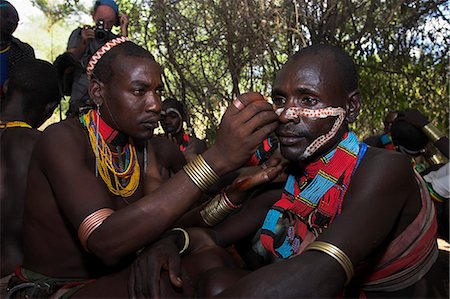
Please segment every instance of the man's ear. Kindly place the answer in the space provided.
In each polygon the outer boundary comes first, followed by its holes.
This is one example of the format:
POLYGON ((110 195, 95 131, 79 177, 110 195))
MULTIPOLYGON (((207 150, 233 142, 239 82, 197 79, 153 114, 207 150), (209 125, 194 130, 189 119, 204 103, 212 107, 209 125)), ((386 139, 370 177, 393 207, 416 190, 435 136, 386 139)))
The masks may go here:
POLYGON ((356 119, 359 114, 360 109, 361 105, 361 97, 358 89, 349 95, 349 99, 347 104, 346 107, 346 119, 347 123, 353 123, 356 119))
POLYGON ((95 79, 91 79, 89 85, 89 94, 90 98, 94 101, 95 104, 101 106, 103 103, 103 92, 104 84, 100 81, 99 80, 94 78, 95 79))

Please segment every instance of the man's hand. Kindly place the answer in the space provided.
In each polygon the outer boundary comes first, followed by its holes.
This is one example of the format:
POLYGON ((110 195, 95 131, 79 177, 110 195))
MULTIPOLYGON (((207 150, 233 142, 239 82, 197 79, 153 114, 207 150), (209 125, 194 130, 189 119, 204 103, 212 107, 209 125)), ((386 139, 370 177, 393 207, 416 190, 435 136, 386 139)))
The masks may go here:
POLYGON ((128 283, 129 293, 130 297, 135 298, 160 298, 160 283, 162 270, 168 271, 170 282, 172 285, 179 288, 182 287, 181 272, 181 260, 176 242, 176 235, 169 235, 147 248, 143 250, 132 265, 128 283))
POLYGON ((275 130, 278 125, 278 117, 273 110, 271 105, 260 94, 252 92, 241 95, 237 98, 240 102, 238 106, 233 104, 229 106, 223 117, 219 127, 215 144, 210 148, 214 154, 214 158, 219 165, 228 172, 242 166, 256 150, 260 143, 271 133, 275 130))
POLYGON ((119 22, 121 31, 121 35, 127 37, 128 35, 128 30, 129 20, 128 16, 124 13, 121 13, 119 17, 119 22))
POLYGON ((244 192, 253 188, 261 184, 269 182, 275 182, 275 183, 284 181, 287 177, 287 174, 283 172, 288 163, 288 162, 281 154, 279 150, 276 150, 272 156, 266 162, 261 165, 242 168, 239 172, 239 176, 234 180, 227 190, 227 194, 229 195, 234 192, 244 192))
POLYGON ((91 27, 87 26, 85 26, 81 31, 81 37, 82 43, 86 44, 91 40, 95 38, 95 32, 91 27))

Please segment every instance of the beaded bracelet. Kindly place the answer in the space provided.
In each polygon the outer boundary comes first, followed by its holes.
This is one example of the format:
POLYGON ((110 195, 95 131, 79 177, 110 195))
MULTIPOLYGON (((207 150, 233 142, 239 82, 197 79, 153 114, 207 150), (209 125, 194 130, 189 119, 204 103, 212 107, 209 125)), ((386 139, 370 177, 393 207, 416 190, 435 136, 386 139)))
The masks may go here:
POLYGON ((306 247, 305 251, 310 250, 314 250, 323 252, 334 258, 341 266, 345 272, 347 278, 345 286, 349 284, 354 273, 353 266, 352 262, 344 252, 333 244, 321 241, 315 241, 306 247))
POLYGON ((201 154, 200 154, 189 163, 184 166, 183 169, 185 172, 198 188, 200 188, 203 192, 207 192, 210 187, 218 182, 220 178, 215 172, 207 163, 201 154))

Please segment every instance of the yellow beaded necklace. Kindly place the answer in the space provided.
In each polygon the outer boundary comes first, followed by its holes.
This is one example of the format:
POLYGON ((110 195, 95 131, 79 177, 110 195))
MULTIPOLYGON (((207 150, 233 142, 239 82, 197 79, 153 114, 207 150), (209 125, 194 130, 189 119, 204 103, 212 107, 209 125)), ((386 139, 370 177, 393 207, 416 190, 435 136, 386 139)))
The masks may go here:
POLYGON ((1 122, 0 120, 0 129, 11 128, 18 127, 29 128, 33 128, 29 124, 23 121, 19 121, 1 122))
POLYGON ((110 191, 114 194, 123 197, 129 197, 134 194, 139 184, 140 176, 140 169, 137 157, 136 150, 131 138, 129 139, 129 143, 124 147, 125 159, 125 168, 122 172, 118 166, 117 166, 113 159, 113 154, 98 129, 98 124, 94 121, 95 111, 91 110, 80 116, 80 121, 86 128, 88 132, 91 147, 96 157, 96 166, 100 175, 110 191))

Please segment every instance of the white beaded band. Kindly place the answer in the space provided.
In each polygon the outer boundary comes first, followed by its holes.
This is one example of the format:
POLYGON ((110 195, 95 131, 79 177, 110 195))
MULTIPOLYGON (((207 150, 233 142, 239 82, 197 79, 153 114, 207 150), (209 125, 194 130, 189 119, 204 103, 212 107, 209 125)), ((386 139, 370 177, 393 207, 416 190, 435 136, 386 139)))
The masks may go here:
POLYGON ((89 80, 91 79, 94 70, 96 65, 103 55, 114 47, 120 44, 130 40, 128 37, 121 36, 108 41, 108 42, 96 51, 91 57, 86 68, 86 73, 89 80))

